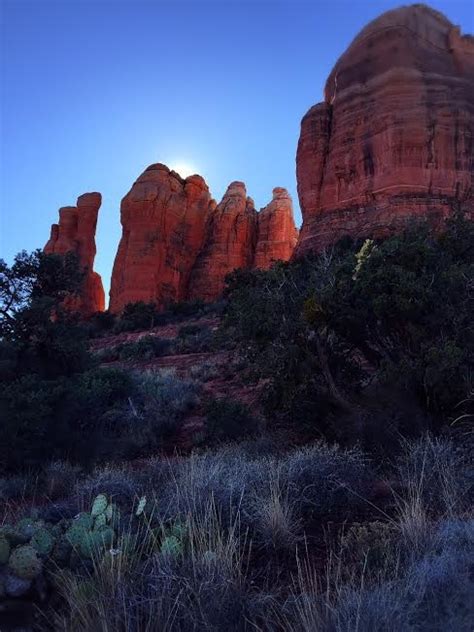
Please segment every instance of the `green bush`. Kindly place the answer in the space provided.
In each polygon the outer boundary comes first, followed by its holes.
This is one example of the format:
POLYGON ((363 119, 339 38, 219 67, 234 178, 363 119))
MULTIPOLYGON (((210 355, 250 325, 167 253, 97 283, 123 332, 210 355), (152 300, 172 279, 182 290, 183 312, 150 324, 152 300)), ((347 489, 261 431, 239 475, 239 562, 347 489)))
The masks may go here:
POLYGON ((118 333, 120 332, 142 330, 151 329, 160 323, 160 317, 155 303, 146 303, 142 301, 126 304, 120 316, 117 320, 114 327, 114 331, 118 333))
POLYGON ((167 312, 174 317, 186 317, 200 315, 205 309, 205 304, 202 300, 198 300, 177 302, 171 303, 167 306, 167 312))
MULTIPOLYGON (((355 244, 346 239, 328 253, 286 264, 277 264, 268 271, 238 270, 228 277, 226 292, 228 302, 223 325, 224 335, 235 340, 253 366, 257 378, 265 378, 267 382, 267 408, 270 414, 284 413, 293 421, 334 438, 342 439, 340 417, 364 410, 372 393, 366 387, 375 385, 399 392, 403 399, 411 399, 427 413, 427 425, 432 427, 455 418, 458 402, 464 401, 462 412, 468 413, 469 376, 474 373, 474 297, 471 286, 474 275, 474 224, 457 216, 447 221, 443 234, 433 235, 425 224, 409 226, 402 234, 383 240, 355 244)), ((399 421, 399 427, 410 426, 407 419, 399 421)))
POLYGON ((102 336, 112 331, 116 322, 116 315, 108 311, 98 312, 92 315, 88 320, 86 325, 89 336, 93 338, 102 336))
POLYGON ((208 404, 206 412, 206 430, 209 441, 218 441, 235 440, 255 433, 258 429, 258 425, 256 420, 252 415, 248 407, 240 402, 227 399, 214 399, 208 404))
POLYGON ((209 327, 201 327, 193 325, 189 325, 180 328, 175 344, 175 352, 181 354, 210 352, 214 347, 214 335, 209 327))
POLYGON ((161 338, 149 335, 141 338, 135 342, 124 343, 118 347, 118 355, 120 360, 148 360, 165 355, 170 352, 172 345, 172 340, 161 338))

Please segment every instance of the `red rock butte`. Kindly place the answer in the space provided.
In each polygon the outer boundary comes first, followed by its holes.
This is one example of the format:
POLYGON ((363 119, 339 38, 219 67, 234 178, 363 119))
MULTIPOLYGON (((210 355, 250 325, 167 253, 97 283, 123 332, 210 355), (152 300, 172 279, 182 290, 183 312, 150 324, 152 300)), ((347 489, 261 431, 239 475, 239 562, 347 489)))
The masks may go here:
POLYGON ((290 259, 296 242, 297 232, 294 222, 291 198, 285 189, 274 189, 274 200, 258 214, 242 182, 231 183, 219 205, 212 199, 207 184, 201 176, 194 175, 184 179, 163 164, 153 164, 139 177, 121 203, 122 236, 114 263, 110 294, 110 311, 119 313, 127 303, 139 301, 154 302, 161 308, 172 302, 196 299, 211 301, 217 299, 223 290, 225 276, 236 268, 269 267, 273 261, 290 259))
POLYGON ((93 270, 93 266, 96 252, 95 236, 98 213, 101 203, 101 193, 94 192, 81 195, 77 200, 77 206, 63 207, 59 209, 59 224, 52 224, 50 238, 44 248, 46 254, 57 254, 64 255, 69 252, 77 253, 81 265, 85 273, 83 285, 78 296, 67 300, 67 306, 72 310, 80 312, 84 316, 89 316, 94 313, 105 309, 105 296, 100 275, 93 270))
POLYGON ((298 194, 304 219, 295 255, 321 250, 347 234, 357 238, 367 236, 382 237, 402 229, 411 217, 427 218, 435 228, 456 209, 464 210, 468 217, 473 218, 474 53, 474 37, 464 35, 440 13, 426 6, 416 4, 384 13, 364 28, 337 62, 326 83, 324 101, 312 107, 303 118, 296 159, 298 194))

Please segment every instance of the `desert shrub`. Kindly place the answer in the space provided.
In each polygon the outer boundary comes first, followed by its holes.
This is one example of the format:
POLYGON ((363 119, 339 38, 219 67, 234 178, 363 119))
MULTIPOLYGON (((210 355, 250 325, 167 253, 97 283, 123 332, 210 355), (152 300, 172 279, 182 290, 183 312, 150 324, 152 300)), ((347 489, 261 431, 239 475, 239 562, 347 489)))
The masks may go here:
POLYGON ((70 377, 53 380, 45 380, 33 375, 28 375, 0 388, 0 409, 6 421, 0 427, 0 467, 6 470, 36 468, 55 459, 68 459, 85 463, 100 457, 103 447, 104 431, 103 416, 111 409, 123 406, 131 392, 132 382, 128 374, 116 369, 94 369, 70 377))
POLYGON ((472 596, 474 589, 474 579, 472 573, 472 552, 474 545, 474 521, 464 520, 442 520, 436 528, 431 546, 421 558, 414 559, 408 568, 404 579, 413 597, 412 614, 411 621, 414 629, 426 631, 458 630, 467 632, 472 626, 474 615, 474 603, 472 596))
POLYGON ((68 421, 60 413, 60 408, 68 390, 64 380, 45 380, 35 375, 26 375, 0 387, 0 414, 2 421, 0 428, 0 470, 26 470, 36 467, 47 458, 58 457, 68 433, 68 421))
POLYGON ((149 360, 155 357, 159 357, 167 354, 170 350, 172 346, 172 340, 161 338, 157 336, 148 335, 142 337, 138 340, 134 342, 123 343, 119 348, 118 353, 120 360, 149 360))
POLYGON ((126 467, 116 466, 106 466, 95 469, 88 477, 78 481, 75 486, 74 496, 79 506, 84 507, 90 507, 94 498, 99 494, 103 494, 128 511, 130 511, 133 506, 134 501, 141 491, 140 487, 135 480, 131 471, 128 471, 126 467))
POLYGON ((211 362, 205 362, 192 366, 190 370, 190 375, 192 379, 198 380, 204 382, 214 379, 220 375, 220 371, 218 366, 211 362))
POLYGON ((265 494, 269 488, 270 472, 270 464, 263 459, 255 460, 241 455, 239 450, 225 450, 200 454, 192 454, 190 458, 172 463, 168 483, 155 489, 156 513, 163 521, 180 520, 190 513, 194 516, 204 516, 209 507, 210 503, 214 504, 223 526, 227 528, 238 518, 243 529, 249 527, 252 522, 254 494, 265 494))
POLYGON ((151 329, 155 326, 160 323, 160 317, 155 303, 146 303, 142 301, 126 304, 122 312, 116 322, 114 328, 115 332, 133 331, 151 329))
POLYGON ((398 562, 401 554, 399 540, 399 533, 393 523, 387 522, 376 521, 364 523, 355 523, 342 535, 341 542, 342 573, 350 576, 355 573, 369 577, 382 573, 388 576, 394 572, 394 568, 398 562))
POLYGON ((173 372, 154 373, 148 372, 135 376, 135 382, 138 393, 138 403, 147 415, 173 421, 180 418, 198 404, 199 387, 194 381, 178 378, 173 372))
POLYGON ((331 514, 343 515, 352 513, 366 506, 367 489, 372 476, 370 467, 365 455, 356 449, 343 450, 335 446, 330 446, 324 443, 298 449, 288 455, 282 463, 281 480, 288 488, 288 492, 291 498, 298 506, 301 513, 309 517, 321 517, 331 514))
POLYGON ((99 337, 113 330, 116 322, 116 315, 107 310, 106 311, 94 313, 88 320, 86 324, 86 327, 89 337, 94 338, 99 337))
POLYGON ((397 476, 401 483, 412 497, 419 499, 420 505, 428 512, 434 515, 452 514, 452 512, 471 506, 474 492, 474 477, 470 463, 466 459, 466 455, 449 439, 434 437, 427 435, 418 440, 404 443, 404 450, 397 460, 397 476))
MULTIPOLYGON (((382 240, 355 244, 347 240, 337 245, 330 253, 286 264, 277 264, 268 271, 237 271, 228 277, 226 291, 228 303, 223 326, 227 335, 235 340, 251 362, 257 375, 267 380, 267 409, 269 414, 284 413, 293 421, 333 439, 345 439, 337 422, 341 412, 348 414, 369 404, 368 398, 377 397, 375 388, 370 392, 366 386, 376 383, 412 399, 427 413, 419 432, 453 418, 459 401, 465 401, 471 386, 468 378, 473 373, 474 326, 471 314, 474 309, 472 289, 474 240, 473 223, 456 216, 448 221, 442 235, 432 235, 425 224, 412 224, 401 234, 382 240)), ((405 427, 411 432, 410 418, 396 421, 402 433, 405 427)), ((359 414, 360 423, 371 422, 372 415, 359 414)))
POLYGON ((185 317, 201 315, 205 310, 205 304, 202 300, 199 299, 191 301, 174 302, 167 305, 167 312, 173 317, 185 317))
POLYGON ((210 351, 213 347, 214 335, 209 327, 196 327, 191 325, 180 328, 175 344, 176 353, 198 353, 210 351))
POLYGON ((0 478, 0 500, 4 502, 11 501, 20 501, 26 498, 30 498, 36 495, 37 491, 40 491, 40 485, 37 474, 27 473, 20 475, 13 475, 0 478))
POLYGON ((249 505, 254 542, 258 546, 281 553, 290 551, 294 553, 296 545, 303 539, 302 522, 298 506, 291 497, 289 488, 282 483, 279 476, 278 467, 276 467, 269 481, 268 488, 264 490, 260 489, 256 490, 249 505))
POLYGON ((214 399, 208 404, 206 414, 206 429, 209 440, 219 441, 234 440, 255 433, 258 428, 257 422, 246 405, 238 401, 227 399, 214 399))
POLYGON ((335 283, 326 286, 321 301, 326 320, 336 333, 355 345, 369 362, 379 368, 381 378, 388 383, 397 384, 416 395, 425 408, 435 414, 447 414, 467 393, 465 378, 472 370, 474 339, 474 326, 470 315, 474 307, 472 293, 468 290, 474 274, 474 228, 472 222, 456 216, 447 221, 444 233, 438 236, 431 235, 427 226, 414 224, 401 234, 377 243, 373 242, 361 265, 354 271, 353 256, 349 254, 339 263, 335 271, 335 283))
POLYGON ((54 461, 47 464, 43 469, 43 477, 44 493, 47 498, 51 500, 55 500, 59 498, 64 498, 71 495, 77 480, 79 478, 81 470, 78 466, 65 461, 54 461))
POLYGON ((149 372, 133 375, 133 392, 122 406, 111 410, 103 417, 110 445, 107 458, 112 461, 121 458, 133 458, 147 455, 166 446, 179 430, 185 415, 199 402, 199 386, 191 380, 183 380, 170 373, 153 373, 149 372))
POLYGON ((194 324, 190 324, 192 325, 184 325, 180 327, 177 334, 179 338, 185 338, 185 337, 194 335, 198 334, 202 330, 201 326, 194 324))
POLYGON ((307 317, 307 303, 315 291, 320 293, 327 283, 333 282, 334 259, 323 256, 293 263, 278 263, 268 271, 237 271, 228 277, 226 290, 228 304, 223 325, 228 335, 237 340, 246 359, 253 368, 257 378, 265 378, 267 382, 265 402, 268 414, 284 413, 301 426, 307 424, 314 429, 320 425, 331 411, 351 408, 344 398, 344 392, 355 387, 358 374, 355 365, 343 343, 328 329, 317 333, 307 317))
POLYGON ((106 347, 96 350, 93 355, 95 359, 99 364, 106 363, 115 362, 119 360, 120 356, 120 344, 115 346, 106 347))

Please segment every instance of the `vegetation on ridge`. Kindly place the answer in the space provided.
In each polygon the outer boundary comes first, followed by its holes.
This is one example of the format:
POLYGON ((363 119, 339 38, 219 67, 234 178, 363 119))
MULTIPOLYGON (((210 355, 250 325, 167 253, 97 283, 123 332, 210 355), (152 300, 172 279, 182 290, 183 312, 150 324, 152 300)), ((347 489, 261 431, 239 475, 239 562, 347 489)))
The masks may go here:
POLYGON ((416 224, 397 237, 361 243, 344 242, 320 256, 287 264, 277 263, 268 271, 235 271, 229 278, 224 302, 217 306, 175 306, 161 315, 145 304, 130 306, 119 319, 99 314, 86 323, 77 322, 63 301, 81 278, 73 259, 20 254, 11 268, 1 262, 0 421, 0 590, 0 628, 15 618, 32 629, 126 631, 256 630, 403 631, 470 630, 474 616, 472 564, 473 526, 472 434, 474 355, 474 227, 456 216, 439 236, 416 224))

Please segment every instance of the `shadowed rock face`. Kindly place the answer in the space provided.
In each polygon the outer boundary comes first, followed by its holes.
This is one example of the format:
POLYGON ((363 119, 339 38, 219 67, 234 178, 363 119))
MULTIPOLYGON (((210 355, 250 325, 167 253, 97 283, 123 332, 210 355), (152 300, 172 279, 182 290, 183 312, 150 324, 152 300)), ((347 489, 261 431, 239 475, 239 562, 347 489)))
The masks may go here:
POLYGON ((85 277, 79 297, 66 301, 69 308, 86 316, 105 309, 105 296, 100 275, 92 270, 96 253, 95 235, 98 213, 101 203, 101 194, 94 192, 81 195, 77 200, 77 207, 62 207, 59 211, 59 224, 52 224, 50 238, 44 248, 46 254, 57 254, 64 255, 69 252, 77 253, 79 261, 85 272, 85 277))
POLYGON ((462 208, 472 217, 473 210, 474 60, 474 38, 463 35, 441 14, 423 5, 415 5, 386 12, 362 30, 336 64, 326 83, 324 102, 312 107, 302 120, 296 161, 299 198, 303 216, 303 224, 295 255, 320 250, 347 234, 357 237, 370 235, 383 236, 400 230, 411 217, 428 217, 435 227, 455 209, 462 208))
POLYGON ((184 180, 164 165, 158 164, 150 167, 140 176, 121 203, 122 237, 114 264, 110 296, 110 311, 120 312, 127 303, 139 301, 155 302, 160 308, 173 301, 200 299, 208 302, 217 299, 223 290, 225 276, 236 268, 269 267, 275 259, 290 259, 296 239, 291 199, 285 189, 274 189, 274 200, 258 214, 241 181, 231 183, 219 205, 212 199, 205 181, 197 174, 184 180))
POLYGON ((273 188, 273 200, 261 210, 258 216, 258 237, 254 260, 254 267, 261 269, 268 269, 275 260, 287 261, 291 258, 298 238, 298 232, 294 222, 292 200, 286 189, 282 188, 273 188))

